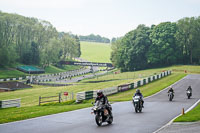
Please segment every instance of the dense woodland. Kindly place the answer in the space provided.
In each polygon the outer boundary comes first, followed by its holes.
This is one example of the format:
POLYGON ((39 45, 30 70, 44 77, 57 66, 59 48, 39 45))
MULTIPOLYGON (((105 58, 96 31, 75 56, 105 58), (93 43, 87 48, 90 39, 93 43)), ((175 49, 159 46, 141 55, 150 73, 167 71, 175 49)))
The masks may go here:
POLYGON ((95 42, 108 43, 110 43, 110 39, 103 37, 102 37, 99 35, 89 34, 91 35, 85 36, 79 36, 80 40, 80 41, 84 41, 95 42))
POLYGON ((164 22, 157 25, 153 25, 150 27, 143 25, 139 25, 136 29, 129 32, 123 37, 120 39, 118 39, 112 43, 112 47, 111 60, 115 66, 115 67, 119 68, 123 71, 131 71, 149 68, 166 66, 176 64, 200 64, 200 17, 193 17, 189 18, 184 18, 174 23, 170 22, 164 22))
POLYGON ((0 12, 0 66, 10 65, 13 64, 18 63, 35 65, 39 65, 43 67, 47 66, 50 64, 58 62, 61 60, 71 59, 75 57, 80 57, 81 54, 80 49, 80 42, 78 37, 64 32, 60 33, 53 27, 51 23, 46 21, 33 18, 26 17, 15 14, 11 14, 0 12))

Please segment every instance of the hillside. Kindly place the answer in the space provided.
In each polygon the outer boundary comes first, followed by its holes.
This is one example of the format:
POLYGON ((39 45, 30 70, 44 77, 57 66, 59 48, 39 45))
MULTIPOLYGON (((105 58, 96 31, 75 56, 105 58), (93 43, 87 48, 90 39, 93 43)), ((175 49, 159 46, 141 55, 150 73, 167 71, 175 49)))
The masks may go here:
POLYGON ((89 61, 96 62, 104 62, 109 63, 112 61, 110 61, 111 45, 107 43, 103 43, 89 42, 85 42, 81 41, 81 58, 89 61))

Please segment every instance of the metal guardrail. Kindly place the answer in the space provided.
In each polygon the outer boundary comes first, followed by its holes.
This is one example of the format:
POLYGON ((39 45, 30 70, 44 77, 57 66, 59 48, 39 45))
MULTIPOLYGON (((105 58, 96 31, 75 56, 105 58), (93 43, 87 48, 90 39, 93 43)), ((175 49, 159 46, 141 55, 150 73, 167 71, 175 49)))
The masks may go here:
MULTIPOLYGON (((103 89, 102 90, 105 95, 110 95, 124 91, 132 89, 134 89, 141 86, 149 83, 166 76, 171 74, 171 71, 165 71, 159 74, 144 78, 143 79, 133 83, 121 85, 114 87, 107 88, 103 89)), ((81 92, 77 93, 76 103, 77 102, 79 102, 86 99, 90 99, 95 98, 97 97, 96 92, 98 91, 89 91, 85 92, 81 92)))
POLYGON ((0 108, 4 108, 15 107, 20 107, 21 101, 21 99, 12 99, 10 100, 1 100, 0 103, 0 108))

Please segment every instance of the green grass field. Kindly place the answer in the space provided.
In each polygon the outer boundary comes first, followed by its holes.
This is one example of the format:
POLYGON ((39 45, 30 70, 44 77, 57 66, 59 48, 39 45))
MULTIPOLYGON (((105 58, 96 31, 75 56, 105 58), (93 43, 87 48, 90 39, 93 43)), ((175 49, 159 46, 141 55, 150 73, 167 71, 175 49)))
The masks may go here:
POLYGON ((198 104, 194 109, 183 115, 182 115, 174 120, 174 122, 193 122, 200 121, 200 104, 198 104))
POLYGON ((69 71, 73 70, 78 69, 81 67, 79 66, 74 66, 70 65, 66 66, 68 65, 63 66, 63 68, 62 69, 51 65, 45 68, 45 73, 57 73, 62 72, 69 71))
POLYGON ((111 44, 105 43, 88 42, 81 42, 81 58, 85 59, 89 61, 96 62, 108 63, 112 62, 110 60, 111 48, 111 44))
POLYGON ((20 71, 16 70, 12 70, 4 69, 5 70, 0 70, 0 79, 9 78, 22 77, 26 75, 28 75, 20 71))

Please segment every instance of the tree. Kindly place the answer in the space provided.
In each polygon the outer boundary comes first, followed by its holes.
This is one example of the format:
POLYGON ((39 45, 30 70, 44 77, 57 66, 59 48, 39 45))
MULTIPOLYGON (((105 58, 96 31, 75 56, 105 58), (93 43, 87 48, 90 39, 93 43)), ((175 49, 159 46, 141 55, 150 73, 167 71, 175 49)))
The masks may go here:
POLYGON ((188 63, 193 64, 193 60, 196 60, 196 62, 200 63, 199 53, 200 51, 199 45, 200 37, 199 39, 200 33, 200 17, 196 18, 192 17, 190 18, 186 18, 180 19, 177 23, 178 29, 176 34, 177 44, 181 46, 182 53, 183 57, 183 61, 184 63, 188 63))
POLYGON ((145 26, 146 25, 139 25, 136 30, 131 31, 125 35, 122 39, 123 40, 118 40, 112 44, 112 47, 113 51, 111 55, 111 60, 115 66, 119 68, 123 71, 132 71, 136 69, 143 69, 147 67, 147 59, 146 54, 150 45, 151 45, 151 40, 150 42, 149 36, 150 28, 145 26))
POLYGON ((165 23, 161 23, 158 25, 153 27, 152 31, 150 35, 150 38, 152 42, 152 45, 151 45, 147 54, 148 56, 148 64, 150 64, 152 66, 157 66, 170 65, 176 63, 176 62, 179 58, 180 53, 180 49, 176 44, 175 34, 177 29, 177 27, 175 23, 167 22, 163 22, 165 23))

